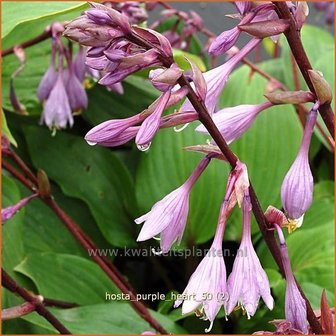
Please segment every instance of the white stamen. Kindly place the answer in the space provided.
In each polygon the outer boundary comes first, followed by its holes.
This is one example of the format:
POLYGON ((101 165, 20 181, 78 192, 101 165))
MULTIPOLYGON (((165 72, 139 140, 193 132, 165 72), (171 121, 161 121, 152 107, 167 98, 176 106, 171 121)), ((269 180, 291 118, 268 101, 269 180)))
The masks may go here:
POLYGON ((162 255, 163 251, 161 250, 157 252, 156 252, 154 248, 151 249, 151 250, 153 254, 159 256, 157 255, 162 255))
POLYGON ((190 123, 187 123, 185 124, 181 127, 179 128, 176 126, 173 128, 176 133, 178 133, 182 131, 187 128, 190 123))
POLYGON ((211 330, 213 326, 214 321, 211 321, 209 328, 206 328, 205 331, 207 333, 209 333, 211 330))

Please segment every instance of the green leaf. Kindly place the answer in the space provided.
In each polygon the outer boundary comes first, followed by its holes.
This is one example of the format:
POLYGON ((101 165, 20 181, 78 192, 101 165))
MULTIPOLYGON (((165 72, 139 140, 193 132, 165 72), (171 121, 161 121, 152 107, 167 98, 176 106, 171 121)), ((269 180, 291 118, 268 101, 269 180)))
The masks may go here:
POLYGON ((87 6, 84 2, 58 2, 58 1, 50 3, 38 2, 30 2, 24 3, 17 1, 11 1, 9 2, 3 2, 1 5, 3 21, 2 22, 2 29, 3 47, 7 48, 8 43, 12 42, 13 46, 19 44, 37 34, 42 31, 47 25, 56 20, 60 21, 64 20, 64 17, 73 17, 87 6), (20 39, 16 40, 19 30, 21 33, 20 39), (30 30, 34 27, 33 31, 30 30))
POLYGON ((330 199, 333 197, 334 193, 334 182, 332 181, 322 181, 320 182, 314 186, 314 198, 315 200, 324 198, 328 198, 330 199))
MULTIPOLYGON (((149 324, 140 318, 138 314, 133 310, 129 304, 125 303, 118 303, 114 302, 106 304, 99 304, 82 307, 63 310, 50 309, 55 316, 74 334, 140 334, 145 331, 153 331, 149 324)), ((183 328, 174 323, 166 317, 154 312, 150 313, 171 333, 176 333, 185 334, 186 332, 183 328)), ((24 319, 52 331, 55 330, 48 322, 35 313, 23 317, 24 319)))
POLYGON ((126 168, 118 158, 108 149, 100 147, 91 147, 80 137, 60 132, 53 137, 48 130, 41 127, 25 127, 25 134, 30 154, 35 167, 45 170, 48 176, 58 184, 66 195, 81 199, 87 204, 99 228, 107 241, 116 246, 122 246, 134 244, 134 237, 135 225, 132 220, 132 213, 135 209, 134 192, 132 180, 126 168))
POLYGON ((97 303, 105 302, 105 298, 106 292, 111 293, 116 293, 120 292, 98 265, 93 262, 80 257, 66 254, 46 253, 30 253, 20 264, 15 267, 15 271, 22 273, 31 279, 35 284, 39 293, 43 296, 60 300, 76 303, 80 305, 87 305, 97 303))
POLYGON ((191 53, 180 50, 174 49, 173 54, 175 62, 177 63, 180 68, 184 70, 188 70, 190 69, 190 65, 186 58, 195 63, 198 68, 203 72, 207 70, 205 65, 202 59, 199 57, 191 53))
POLYGON ((12 135, 8 127, 5 115, 3 111, 4 110, 1 110, 1 114, 2 114, 1 118, 2 122, 2 133, 10 142, 12 144, 16 147, 17 147, 17 143, 13 136, 12 135))

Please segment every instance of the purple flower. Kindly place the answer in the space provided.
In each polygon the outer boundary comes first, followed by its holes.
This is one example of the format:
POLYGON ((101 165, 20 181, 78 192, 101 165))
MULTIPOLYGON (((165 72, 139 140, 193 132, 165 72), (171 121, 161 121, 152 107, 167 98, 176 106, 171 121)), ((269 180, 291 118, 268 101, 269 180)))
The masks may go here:
POLYGON ((308 210, 312 202, 313 196, 313 177, 310 168, 308 155, 312 133, 317 117, 317 110, 320 104, 316 103, 308 115, 304 131, 304 134, 299 152, 294 162, 284 178, 281 189, 281 197, 283 206, 289 218, 288 230, 291 231, 302 225, 304 213, 308 210))
POLYGON ((136 141, 137 146, 141 151, 145 151, 149 149, 152 139, 159 129, 160 126, 161 116, 168 103, 171 94, 170 90, 162 94, 154 110, 144 121, 141 125, 139 131, 136 136, 135 143, 136 141))
POLYGON ((2 218, 2 223, 10 219, 23 207, 32 199, 38 196, 38 194, 33 194, 29 196, 24 198, 14 205, 4 208, 1 210, 2 218))
POLYGON ((79 112, 83 109, 87 107, 88 103, 88 100, 86 92, 82 84, 76 75, 74 69, 72 62, 70 62, 69 67, 63 74, 65 82, 66 89, 71 110, 74 112, 79 112))
MULTIPOLYGON (((253 38, 235 55, 222 65, 203 73, 207 88, 207 93, 205 101, 205 105, 210 115, 212 115, 215 110, 219 97, 231 73, 235 67, 241 60, 243 58, 260 43, 261 39, 253 38)), ((183 111, 195 111, 191 103, 187 100, 180 109, 183 111)))
POLYGON ((203 319, 210 321, 210 326, 204 331, 209 332, 212 328, 215 318, 227 297, 226 288, 226 269, 223 257, 221 240, 219 244, 213 244, 190 278, 188 284, 181 296, 182 298, 175 301, 174 307, 176 308, 182 304, 182 314, 187 314, 197 310, 202 305, 201 313, 205 313, 203 319))
POLYGON ((237 305, 240 305, 246 313, 248 318, 254 315, 256 311, 260 297, 261 297, 269 309, 272 310, 274 305, 274 301, 270 293, 270 285, 266 274, 262 267, 254 249, 251 239, 251 203, 248 193, 246 191, 243 202, 243 229, 242 240, 239 249, 242 253, 238 253, 234 262, 233 268, 227 282, 228 290, 228 300, 225 304, 226 314, 230 314, 237 305))
POLYGON ((48 69, 42 78, 39 84, 37 92, 38 99, 42 102, 46 100, 49 96, 50 93, 56 82, 57 78, 57 73, 55 67, 55 61, 56 47, 54 42, 52 46, 51 60, 48 69))
POLYGON ((285 313, 286 321, 291 322, 293 328, 297 329, 301 331, 305 334, 309 333, 308 332, 307 317, 306 304, 299 291, 292 271, 288 253, 287 247, 283 233, 280 227, 276 224, 275 226, 277 230, 279 238, 280 246, 281 257, 287 283, 286 289, 285 302, 285 313))
POLYGON ((79 46, 79 49, 77 54, 74 59, 73 64, 73 68, 74 72, 78 79, 81 83, 84 81, 87 70, 87 67, 85 63, 86 57, 86 48, 79 46))
MULTIPOLYGON (((240 137, 249 129, 259 113, 264 110, 272 106, 272 103, 268 102, 264 102, 264 103, 256 105, 240 105, 235 107, 225 108, 213 114, 212 118, 214 122, 228 144, 234 141, 240 137)), ((203 133, 208 134, 207 130, 202 124, 196 128, 196 131, 203 133)))
POLYGON ((102 143, 110 143, 116 139, 123 132, 130 127, 136 125, 144 119, 144 114, 138 114, 125 119, 119 119, 106 121, 96 126, 88 132, 85 136, 85 140, 91 145, 95 145, 97 144, 102 145, 102 143))
POLYGON ((235 1, 234 4, 237 8, 240 14, 244 15, 250 11, 252 6, 252 2, 248 1, 235 1))
POLYGON ((70 128, 73 124, 73 119, 71 109, 69 102, 68 97, 63 80, 63 76, 62 72, 59 72, 56 82, 44 106, 43 112, 41 118, 41 122, 43 122, 51 129, 64 129, 69 122, 70 128))
POLYGON ((210 249, 190 278, 187 286, 181 296, 181 298, 176 300, 174 306, 176 309, 183 301, 182 310, 182 314, 186 314, 196 310, 201 306, 202 319, 210 321, 210 327, 204 331, 208 332, 212 329, 213 322, 221 307, 228 300, 226 278, 226 269, 223 257, 222 248, 222 242, 227 219, 237 201, 237 189, 240 189, 242 176, 246 167, 242 163, 238 162, 236 168, 229 174, 225 196, 220 210, 217 227, 214 239, 210 249))
POLYGON ((144 241, 154 237, 160 233, 160 246, 163 253, 167 252, 175 241, 180 242, 182 238, 187 219, 189 207, 189 195, 192 187, 206 168, 210 161, 210 157, 205 157, 196 168, 186 182, 156 203, 149 212, 135 220, 136 224, 144 223, 144 224, 139 234, 137 241, 144 241))
POLYGON ((234 46, 236 42, 240 35, 240 31, 238 27, 235 27, 231 29, 226 31, 225 31, 218 36, 211 44, 208 51, 212 55, 217 56, 224 53, 234 46))

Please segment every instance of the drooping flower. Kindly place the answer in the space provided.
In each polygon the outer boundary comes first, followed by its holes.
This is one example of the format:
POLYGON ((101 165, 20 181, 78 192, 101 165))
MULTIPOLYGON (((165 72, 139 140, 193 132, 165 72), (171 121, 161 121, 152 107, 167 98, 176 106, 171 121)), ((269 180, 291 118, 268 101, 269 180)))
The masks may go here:
POLYGON ((261 297, 269 309, 272 310, 274 305, 274 301, 271 295, 269 282, 266 274, 262 267, 254 249, 251 238, 251 203, 248 193, 246 191, 243 202, 243 231, 241 243, 239 249, 243 254, 238 253, 235 259, 232 271, 228 279, 227 285, 228 287, 228 301, 225 303, 226 313, 230 314, 237 305, 241 306, 249 318, 255 314, 260 298, 261 297))
POLYGON ((167 91, 162 94, 157 105, 152 114, 145 119, 141 125, 139 131, 136 136, 135 143, 136 141, 137 146, 141 151, 145 151, 149 149, 152 139, 159 129, 160 125, 161 116, 163 112, 166 107, 171 94, 171 92, 167 91))
POLYGON ((88 98, 85 90, 81 82, 75 73, 74 68, 72 61, 70 61, 69 67, 67 70, 67 76, 65 76, 65 84, 67 92, 69 102, 71 110, 74 112, 80 112, 81 110, 86 108, 88 104, 88 98))
MULTIPOLYGON (((243 58, 260 43, 260 39, 253 38, 236 54, 232 57, 224 64, 208 71, 203 74, 206 84, 207 89, 207 93, 205 101, 205 105, 210 115, 212 115, 215 110, 220 95, 223 90, 226 83, 231 73, 235 67, 241 60, 243 58)), ((182 111, 196 111, 192 105, 188 99, 181 108, 182 111)))
POLYGON ((186 299, 176 300, 174 306, 176 308, 182 304, 182 314, 187 314, 197 310, 201 305, 201 313, 205 314, 202 319, 210 321, 210 326, 204 331, 209 332, 212 328, 215 318, 227 297, 226 290, 226 270, 222 250, 222 244, 220 240, 220 244, 213 244, 208 252, 190 278, 187 286, 181 296, 186 299))
MULTIPOLYGON (((214 122, 228 144, 241 137, 246 130, 251 127, 252 124, 260 112, 272 106, 272 103, 267 101, 261 104, 255 105, 241 105, 234 107, 225 108, 213 114, 212 118, 214 122)), ((208 134, 207 130, 202 124, 196 128, 196 131, 203 133, 208 134)))
POLYGON ((61 129, 66 128, 67 124, 69 124, 71 128, 73 124, 73 118, 71 109, 63 78, 63 72, 59 71, 56 82, 47 100, 44 105, 44 107, 41 118, 41 122, 43 122, 51 129, 61 129))
POLYGON ((41 80, 38 87, 37 93, 38 99, 42 102, 46 100, 49 96, 49 95, 55 84, 57 79, 57 72, 55 68, 56 46, 55 41, 52 45, 52 49, 51 56, 50 64, 47 70, 41 80))
POLYGON ((299 152, 294 162, 287 173, 281 187, 281 197, 283 206, 289 219, 288 228, 290 232, 298 227, 302 226, 303 217, 305 213, 309 208, 312 202, 313 196, 313 177, 310 169, 309 160, 309 148, 314 126, 317 118, 317 110, 320 104, 316 103, 308 115, 299 152))
POLYGON ((182 304, 182 314, 186 314, 193 311, 201 312, 203 320, 210 320, 210 327, 204 331, 208 332, 211 330, 214 320, 220 309, 227 302, 228 298, 226 279, 226 269, 223 257, 222 244, 225 227, 228 218, 235 205, 241 197, 240 194, 248 188, 249 184, 247 176, 246 166, 238 160, 236 167, 231 172, 228 179, 225 196, 220 209, 217 228, 213 242, 209 250, 190 278, 189 282, 181 296, 181 299, 176 300, 174 306, 176 308, 182 304))
POLYGON ((210 162, 210 157, 204 157, 189 178, 181 186, 170 193, 161 200, 156 203, 149 212, 134 220, 138 224, 144 223, 144 224, 139 234, 137 241, 144 241, 152 238, 159 234, 160 234, 160 246, 163 253, 167 252, 175 241, 180 242, 182 238, 187 219, 189 207, 189 195, 193 186, 210 162))
POLYGON ((224 53, 234 46, 240 35, 240 31, 238 27, 235 27, 231 29, 223 32, 212 42, 208 50, 211 55, 217 56, 224 53))
POLYGON ((103 143, 107 143, 114 139, 120 134, 130 127, 135 125, 144 120, 144 115, 140 113, 140 114, 135 115, 128 118, 122 119, 118 119, 106 121, 96 126, 89 131, 85 136, 85 140, 91 145, 99 144, 100 145, 103 143))
POLYGON ((288 253, 288 251, 284 236, 282 230, 279 225, 275 224, 276 230, 277 230, 280 244, 281 257, 287 283, 286 287, 285 304, 285 314, 286 320, 292 324, 292 327, 301 331, 305 334, 309 333, 308 332, 307 316, 306 303, 301 294, 298 288, 292 271, 288 253))
POLYGON ((2 223, 10 219, 23 207, 32 199, 38 196, 38 194, 33 194, 24 198, 14 205, 4 208, 1 211, 2 219, 2 223))

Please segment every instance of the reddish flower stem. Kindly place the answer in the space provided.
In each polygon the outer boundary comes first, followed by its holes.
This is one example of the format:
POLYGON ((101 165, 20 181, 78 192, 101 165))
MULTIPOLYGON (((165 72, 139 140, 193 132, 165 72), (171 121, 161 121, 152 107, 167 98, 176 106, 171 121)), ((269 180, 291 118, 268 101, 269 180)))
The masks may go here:
POLYGON ((51 37, 51 31, 50 27, 47 27, 42 33, 34 38, 20 44, 7 49, 2 50, 1 55, 3 57, 7 56, 14 53, 14 48, 18 46, 19 46, 24 49, 39 43, 51 37))
MULTIPOLYGON (((304 78, 307 85, 312 93, 316 94, 314 87, 310 79, 308 72, 312 67, 306 53, 304 48, 299 34, 296 28, 296 24, 294 19, 289 10, 286 2, 278 1, 274 1, 273 3, 276 7, 279 18, 288 20, 290 24, 289 29, 284 33, 297 64, 304 78)), ((335 138, 334 114, 330 104, 325 104, 320 106, 319 111, 321 116, 333 139, 335 138)))
POLYGON ((38 298, 38 297, 32 294, 18 284, 6 271, 2 269, 2 285, 12 292, 17 294, 23 298, 26 301, 34 305, 35 307, 35 311, 40 315, 46 319, 52 326, 62 334, 71 334, 71 332, 52 314, 49 310, 45 308, 43 304, 38 298))

